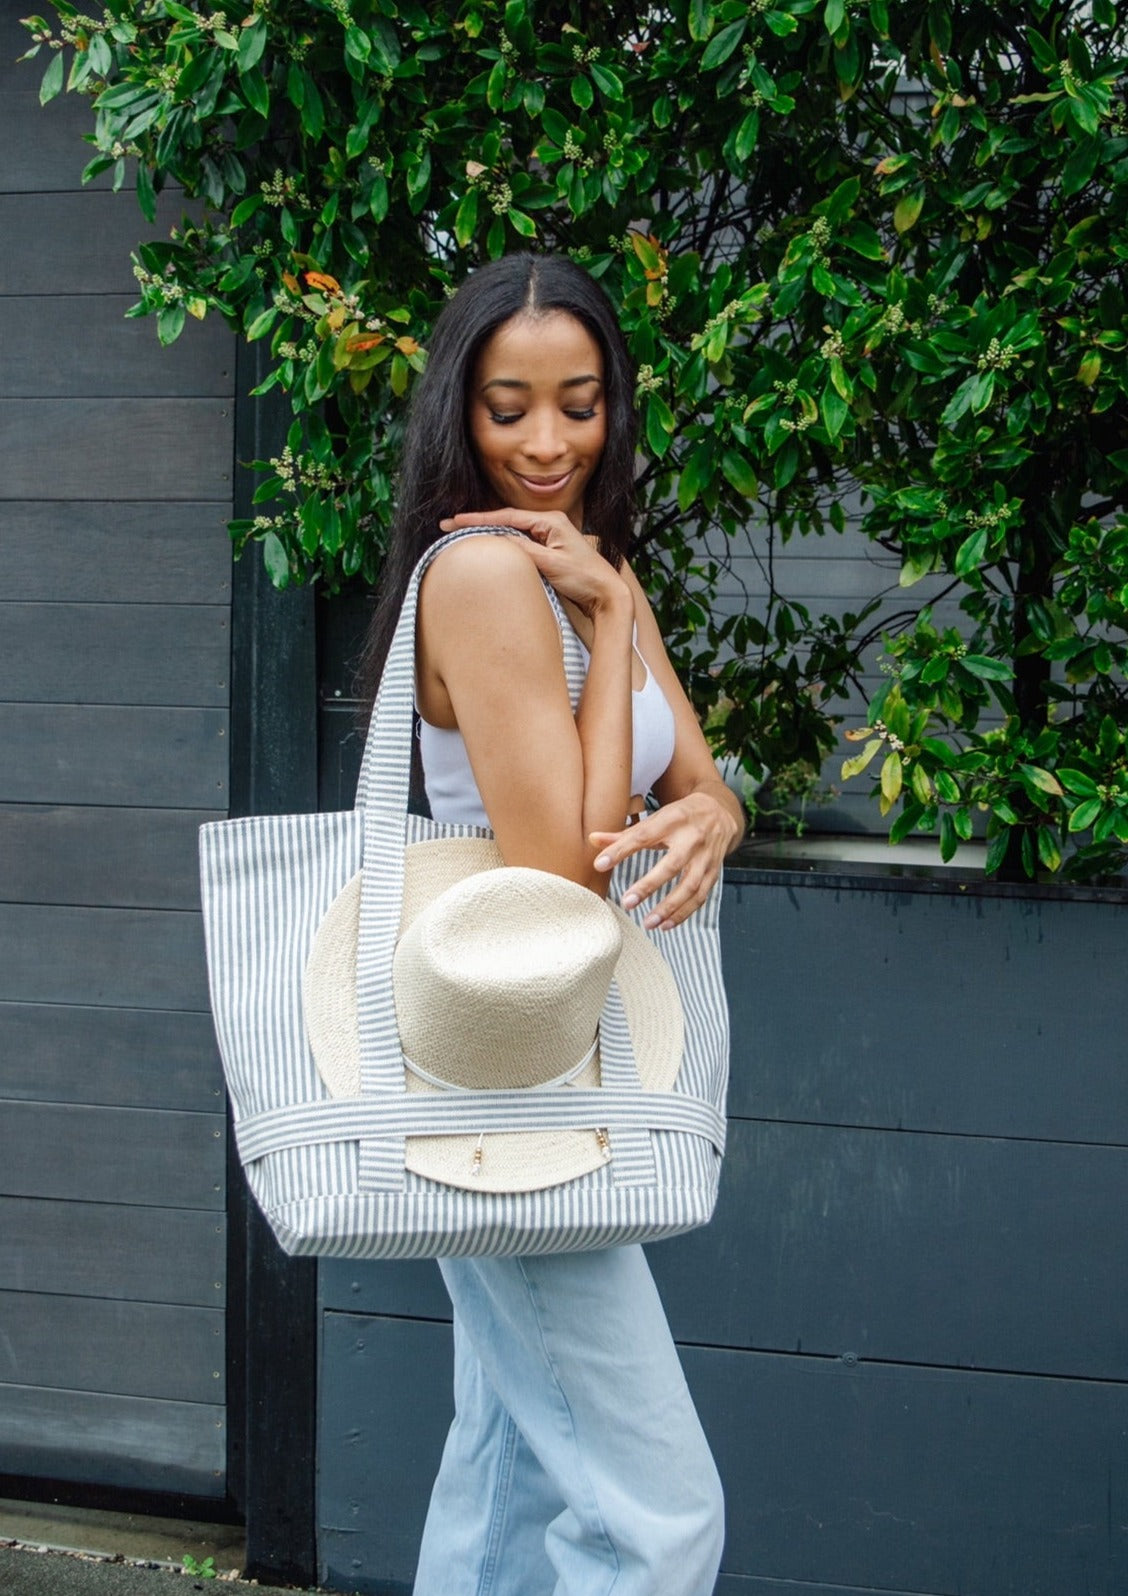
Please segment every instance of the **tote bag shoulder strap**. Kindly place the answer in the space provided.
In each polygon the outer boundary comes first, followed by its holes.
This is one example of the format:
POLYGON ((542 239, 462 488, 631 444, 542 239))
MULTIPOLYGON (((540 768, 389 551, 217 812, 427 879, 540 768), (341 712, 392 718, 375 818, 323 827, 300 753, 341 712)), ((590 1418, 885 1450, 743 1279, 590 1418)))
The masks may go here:
MULTIPOLYGON (((508 528, 484 526, 459 530, 439 540, 426 551, 412 573, 382 675, 367 734, 357 791, 356 808, 377 809, 389 816, 406 815, 410 788, 411 744, 414 704, 415 634, 420 581, 431 563, 446 547, 465 538, 486 535, 521 536, 508 528)), ((573 713, 577 708, 587 670, 581 645, 554 589, 546 581, 543 586, 561 633, 564 665, 573 713)))

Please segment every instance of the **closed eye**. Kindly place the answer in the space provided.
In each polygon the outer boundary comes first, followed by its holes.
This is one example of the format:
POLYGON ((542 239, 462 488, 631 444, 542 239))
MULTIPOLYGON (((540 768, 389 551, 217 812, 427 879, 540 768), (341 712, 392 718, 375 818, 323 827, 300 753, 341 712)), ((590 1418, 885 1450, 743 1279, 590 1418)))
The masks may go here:
MULTIPOLYGON (((490 420, 497 425, 511 425, 520 421, 523 417, 523 413, 501 413, 490 411, 490 420)), ((580 410, 568 409, 565 413, 569 419, 582 422, 593 419, 597 413, 596 408, 593 406, 586 409, 580 410)))

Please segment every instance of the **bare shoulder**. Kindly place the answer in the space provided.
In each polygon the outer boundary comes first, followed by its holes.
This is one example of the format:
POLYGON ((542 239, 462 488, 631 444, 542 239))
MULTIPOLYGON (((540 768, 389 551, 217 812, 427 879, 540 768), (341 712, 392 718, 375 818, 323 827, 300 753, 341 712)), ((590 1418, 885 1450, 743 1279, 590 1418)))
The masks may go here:
POLYGON ((421 594, 421 618, 425 655, 439 661, 454 645, 460 652, 472 638, 475 649, 488 655, 496 650, 502 639, 521 638, 534 645, 559 637, 539 572, 530 556, 522 549, 522 538, 510 535, 487 535, 462 538, 439 553, 426 575, 421 594))
POLYGON ((532 562, 520 546, 521 538, 512 534, 499 534, 461 537, 436 556, 425 577, 423 589, 444 605, 448 602, 475 602, 516 585, 520 588, 540 586, 540 578, 532 562))

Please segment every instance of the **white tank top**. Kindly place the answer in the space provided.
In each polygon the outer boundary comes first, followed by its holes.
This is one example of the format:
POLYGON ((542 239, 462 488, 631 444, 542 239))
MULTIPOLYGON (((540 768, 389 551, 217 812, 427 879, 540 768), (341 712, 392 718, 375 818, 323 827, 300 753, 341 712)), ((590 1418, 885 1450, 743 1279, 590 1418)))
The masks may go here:
MULTIPOLYGON (((434 821, 490 826, 460 731, 436 727, 420 718, 420 747, 427 797, 434 821)), ((632 795, 645 797, 667 768, 673 756, 675 741, 674 715, 658 682, 643 661, 646 679, 642 688, 632 691, 632 795)), ((580 638, 576 637, 586 670, 590 657, 580 638)), ((562 610, 557 618, 575 634, 562 610)))

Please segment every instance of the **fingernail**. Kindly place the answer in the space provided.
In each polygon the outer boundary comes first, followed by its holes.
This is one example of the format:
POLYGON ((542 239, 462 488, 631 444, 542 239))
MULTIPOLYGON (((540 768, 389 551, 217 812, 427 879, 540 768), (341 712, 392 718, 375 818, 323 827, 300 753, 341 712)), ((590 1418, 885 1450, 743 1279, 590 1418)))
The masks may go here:
POLYGON ((662 916, 658 913, 653 913, 643 921, 645 929, 658 929, 662 923, 662 916))
POLYGON ((631 892, 623 896, 621 902, 623 908, 630 909, 635 908, 640 900, 636 893, 631 892))
POLYGON ((606 854, 601 854, 594 860, 594 867, 598 869, 606 869, 611 867, 612 862, 610 856, 606 854))

